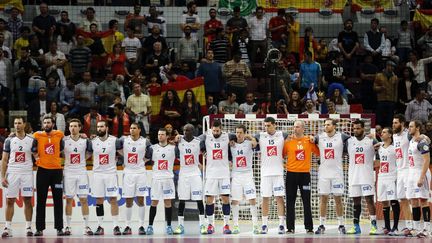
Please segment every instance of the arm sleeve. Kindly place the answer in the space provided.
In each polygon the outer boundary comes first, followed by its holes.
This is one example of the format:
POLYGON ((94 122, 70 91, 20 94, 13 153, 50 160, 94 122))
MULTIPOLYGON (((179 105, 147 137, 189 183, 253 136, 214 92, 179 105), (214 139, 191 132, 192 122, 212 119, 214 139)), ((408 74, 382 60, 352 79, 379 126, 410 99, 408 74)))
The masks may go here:
POLYGON ((317 145, 315 144, 311 144, 311 152, 317 156, 321 155, 320 154, 320 151, 317 145))
POLYGON ((380 158, 379 151, 376 151, 375 154, 375 160, 382 160, 380 158))
POLYGON ((254 135, 255 138, 257 142, 259 142, 260 136, 260 134, 258 133, 254 135))
POLYGON ((345 144, 350 137, 348 134, 344 133, 341 134, 341 135, 343 143, 345 144))
POLYGON ((87 147, 87 151, 89 152, 93 152, 92 143, 92 141, 90 140, 88 140, 87 147))
MULTIPOLYGON (((11 150, 10 145, 10 138, 7 138, 5 141, 3 148, 3 151, 9 153, 10 153, 11 150)), ((36 140, 35 138, 34 141, 36 140)))
POLYGON ((314 138, 314 143, 317 144, 319 143, 319 135, 315 135, 314 138))
POLYGON ((424 154, 429 153, 430 149, 430 148, 426 141, 424 140, 422 140, 422 141, 418 143, 417 148, 421 153, 422 154, 424 154))
POLYGON ((229 137, 230 142, 232 140, 236 140, 236 135, 233 133, 229 133, 228 135, 229 137))
POLYGON ((283 132, 283 136, 285 140, 286 138, 287 140, 288 134, 287 132, 283 132))
POLYGON ((35 139, 33 139, 32 147, 31 151, 34 153, 38 151, 38 141, 35 139))
POLYGON ((121 150, 123 147, 123 140, 124 142, 123 138, 119 138, 121 139, 116 139, 116 144, 115 142, 116 148, 116 150, 121 150))
POLYGON ((151 145, 150 147, 148 147, 146 151, 145 158, 152 160, 150 159, 152 159, 153 149, 151 145))
POLYGON ((180 157, 180 152, 177 144, 175 147, 175 157, 179 159, 180 157))
POLYGON ((60 151, 63 151, 65 146, 64 140, 62 138, 60 141, 60 151))

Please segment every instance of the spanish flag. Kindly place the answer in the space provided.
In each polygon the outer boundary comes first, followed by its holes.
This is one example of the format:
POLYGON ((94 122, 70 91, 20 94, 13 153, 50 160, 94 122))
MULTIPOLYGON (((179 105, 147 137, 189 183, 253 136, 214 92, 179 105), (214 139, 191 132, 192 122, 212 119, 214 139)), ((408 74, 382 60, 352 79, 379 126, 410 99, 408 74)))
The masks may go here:
POLYGON ((429 28, 432 24, 432 11, 430 10, 416 10, 414 16, 413 21, 419 23, 420 23, 421 26, 423 30, 425 30, 429 28))

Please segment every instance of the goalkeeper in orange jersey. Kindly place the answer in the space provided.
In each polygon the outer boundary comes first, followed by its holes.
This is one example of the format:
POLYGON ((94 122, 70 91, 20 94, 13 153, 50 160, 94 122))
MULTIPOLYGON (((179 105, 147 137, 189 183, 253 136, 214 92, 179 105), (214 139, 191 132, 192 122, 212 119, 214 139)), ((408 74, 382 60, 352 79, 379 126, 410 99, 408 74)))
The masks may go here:
POLYGON ((312 155, 311 154, 319 155, 319 150, 316 144, 314 144, 312 138, 304 135, 305 122, 301 120, 294 121, 294 132, 290 139, 285 142, 283 153, 284 157, 287 158, 286 167, 286 179, 285 183, 286 193, 286 214, 287 234, 293 234, 295 229, 295 204, 297 193, 297 189, 299 187, 303 204, 305 229, 308 234, 314 234, 311 207, 311 198, 310 171, 312 155))

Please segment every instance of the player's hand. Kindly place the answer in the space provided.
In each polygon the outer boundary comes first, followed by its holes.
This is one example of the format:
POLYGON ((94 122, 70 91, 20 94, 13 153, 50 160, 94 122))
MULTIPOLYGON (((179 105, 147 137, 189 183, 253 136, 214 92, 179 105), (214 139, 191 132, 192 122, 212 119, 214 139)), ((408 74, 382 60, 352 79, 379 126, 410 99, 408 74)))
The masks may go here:
POLYGON ((85 139, 89 137, 84 133, 80 133, 80 138, 81 138, 85 139))
POLYGON ((235 145, 235 141, 234 140, 230 140, 229 145, 232 147, 236 146, 235 145))
POLYGON ((8 183, 7 179, 5 178, 3 178, 2 181, 2 186, 5 188, 7 188, 9 184, 8 183))
POLYGON ((178 143, 181 137, 181 135, 177 134, 174 139, 174 142, 177 143, 178 143))
POLYGON ((97 137, 97 135, 95 134, 91 134, 90 137, 90 139, 93 139, 97 137))
POLYGON ((417 187, 422 187, 424 183, 424 178, 422 177, 418 180, 417 185, 417 187))
POLYGON ((9 135, 9 137, 15 137, 17 135, 13 132, 12 131, 9 135))
POLYGON ((309 136, 310 142, 312 143, 316 142, 313 140, 315 140, 313 136, 309 136))
POLYGON ((382 144, 381 143, 377 143, 374 145, 374 149, 377 150, 381 147, 382 144))

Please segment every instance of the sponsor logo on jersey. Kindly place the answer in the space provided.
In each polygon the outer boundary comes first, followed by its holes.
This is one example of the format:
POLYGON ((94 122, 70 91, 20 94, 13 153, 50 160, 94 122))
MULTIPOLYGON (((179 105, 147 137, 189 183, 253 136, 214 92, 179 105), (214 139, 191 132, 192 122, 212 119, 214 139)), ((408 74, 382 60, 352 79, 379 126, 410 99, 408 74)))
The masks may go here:
POLYGON ((273 191, 283 191, 283 187, 281 186, 277 187, 275 187, 274 186, 273 191))
POLYGON ((333 187, 334 189, 338 189, 343 188, 343 184, 334 184, 333 187))
POLYGON ((143 192, 147 191, 147 188, 146 187, 140 187, 137 189, 141 192, 143 192))
POLYGON ((277 147, 275 146, 267 146, 267 156, 275 156, 279 155, 277 153, 277 147))
POLYGON ((363 154, 355 154, 355 164, 364 164, 365 162, 365 155, 363 154))
POLYGON ((184 155, 185 165, 193 165, 194 163, 194 156, 191 154, 186 154, 188 155, 184 155))
POLYGON ((127 160, 129 164, 137 164, 138 160, 138 154, 136 153, 128 153, 128 158, 127 160))
POLYGON ((192 191, 192 195, 198 196, 202 195, 202 191, 192 191))
POLYGON ((115 187, 110 187, 106 189, 108 193, 109 192, 114 192, 118 189, 115 187))
POLYGON ((409 162, 409 166, 412 167, 416 166, 415 165, 414 161, 414 157, 413 156, 409 156, 408 158, 409 162))
POLYGON ((236 157, 236 166, 239 168, 245 167, 247 166, 246 157, 244 156, 238 156, 240 157, 236 157))
POLYGON ((230 189, 230 185, 223 185, 222 184, 221 189, 230 189))
POLYGON ((15 162, 17 163, 21 163, 25 162, 25 152, 16 152, 15 155, 15 162))
POLYGON ((253 189, 248 189, 250 190, 245 190, 244 194, 245 192, 245 195, 250 195, 255 193, 255 190, 253 189))
POLYGON ((88 185, 79 185, 79 187, 78 185, 79 189, 87 189, 88 187, 88 185))
POLYGON ((372 190, 372 186, 370 185, 364 185, 363 187, 362 185, 362 190, 365 191, 371 191, 372 190))
POLYGON ((223 156, 222 149, 216 149, 212 150, 212 156, 213 160, 222 160, 223 158, 223 156))
POLYGON ((381 162, 380 165, 380 173, 389 173, 389 162, 381 162))
POLYGON ((46 144, 44 149, 45 153, 45 154, 49 155, 53 155, 54 153, 54 144, 48 143, 50 144, 46 144))
POLYGON ((158 170, 168 170, 168 160, 158 160, 158 170))
POLYGON ((71 154, 70 157, 70 163, 73 164, 79 164, 81 160, 80 159, 80 154, 71 154))
POLYGON ((335 158, 334 149, 325 149, 324 152, 324 158, 327 159, 333 159, 335 158))
POLYGON ((107 154, 100 154, 99 157, 99 164, 101 165, 105 165, 109 164, 109 155, 107 154))
POLYGON ((23 189, 21 190, 28 192, 34 191, 33 190, 33 188, 31 187, 23 187, 23 189))
POLYGON ((172 193, 174 191, 171 189, 167 189, 169 190, 163 190, 163 194, 168 195, 172 193))
POLYGON ((392 190, 388 191, 387 190, 387 195, 393 195, 396 193, 392 190))
POLYGON ((301 161, 305 160, 305 150, 296 150, 295 152, 296 160, 301 161))
POLYGON ((403 158, 403 153, 401 148, 396 148, 395 153, 396 151, 396 159, 400 159, 403 158))

